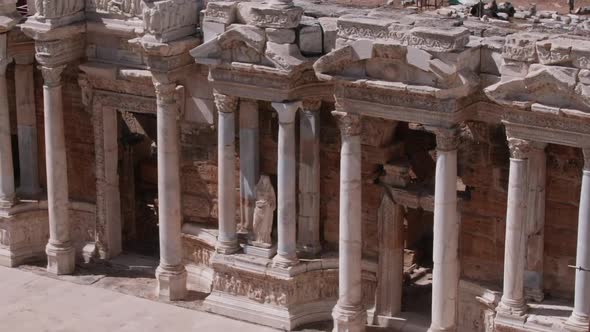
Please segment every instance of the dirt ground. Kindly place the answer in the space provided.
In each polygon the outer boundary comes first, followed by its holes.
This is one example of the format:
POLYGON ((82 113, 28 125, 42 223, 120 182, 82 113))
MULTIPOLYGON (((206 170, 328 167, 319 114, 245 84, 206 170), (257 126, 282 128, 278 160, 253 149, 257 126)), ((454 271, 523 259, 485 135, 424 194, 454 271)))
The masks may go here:
MULTIPOLYGON (((532 3, 537 3, 537 10, 550 10, 557 11, 560 13, 568 13, 568 4, 567 0, 514 0, 510 2, 516 7, 520 6, 527 7, 532 3)), ((590 0, 575 0, 575 8, 581 7, 590 6, 590 0)), ((497 2, 503 2, 498 0, 497 2)))

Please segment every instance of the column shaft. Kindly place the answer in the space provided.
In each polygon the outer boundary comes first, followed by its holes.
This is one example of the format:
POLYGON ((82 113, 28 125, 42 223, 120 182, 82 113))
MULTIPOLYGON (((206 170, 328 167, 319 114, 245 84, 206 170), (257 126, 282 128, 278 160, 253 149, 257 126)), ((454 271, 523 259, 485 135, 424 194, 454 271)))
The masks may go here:
POLYGON ((362 217, 361 149, 360 120, 358 115, 336 111, 332 113, 338 118, 342 135, 340 170, 339 232, 339 296, 337 304, 333 311, 334 325, 334 331, 364 331, 366 320, 365 310, 362 301, 362 217))
POLYGON ((394 203, 390 197, 384 196, 382 200, 378 215, 379 221, 379 249, 378 280, 375 305, 374 323, 383 326, 389 326, 388 319, 393 317, 400 313, 402 302, 403 270, 404 238, 404 221, 403 208, 401 205, 394 203))
POLYGON ((278 113, 279 119, 278 148, 278 166, 277 175, 278 179, 277 183, 278 199, 277 207, 278 227, 278 238, 277 255, 274 259, 274 264, 283 267, 287 267, 297 263, 296 246, 296 170, 295 143, 295 129, 294 122, 296 113, 301 103, 273 103, 273 106, 278 113))
POLYGON ((18 58, 15 67, 15 87, 17 114, 18 136, 20 178, 19 195, 26 197, 36 197, 41 191, 39 182, 38 161, 37 131, 35 105, 35 97, 32 58, 24 63, 19 63, 18 58))
POLYGON ((256 199, 256 188, 259 178, 259 141, 258 104, 254 101, 248 101, 242 100, 240 103, 240 132, 239 130, 240 140, 240 211, 241 220, 237 232, 247 234, 252 232, 254 211, 256 199))
POLYGON ((297 243, 298 251, 304 255, 312 257, 318 254, 321 249, 320 238, 320 136, 319 109, 321 105, 320 101, 303 103, 303 112, 300 113, 300 134, 299 157, 299 180, 298 187, 299 194, 297 243))
POLYGON ((160 263, 156 273, 158 281, 158 293, 160 297, 172 300, 183 299, 186 295, 186 280, 187 274, 182 261, 182 246, 181 229, 182 219, 180 173, 180 157, 178 117, 179 112, 175 94, 176 84, 162 84, 156 83, 156 90, 158 99, 157 106, 157 147, 158 169, 158 208, 160 252, 160 263))
POLYGON ((52 68, 42 67, 45 83, 43 87, 44 99, 45 145, 46 158, 47 190, 50 238, 46 248, 48 258, 48 271, 57 274, 71 274, 75 268, 75 253, 71 241, 69 217, 69 199, 66 146, 63 109, 61 75, 66 66, 52 68))
POLYGON ((459 276, 459 265, 458 248, 460 219, 457 207, 457 151, 456 132, 451 129, 434 130, 437 135, 437 157, 435 179, 433 246, 433 263, 432 310, 432 321, 429 331, 432 332, 456 330, 457 307, 459 276))
POLYGON ((566 323, 566 327, 573 331, 588 331, 590 318, 590 220, 590 149, 584 151, 585 157, 585 169, 583 170, 582 183, 579 211, 576 262, 574 309, 572 314, 566 323))
POLYGON ((526 297, 541 303, 544 297, 543 290, 543 273, 544 239, 545 207, 546 166, 545 144, 532 148, 528 163, 529 180, 528 185, 529 190, 528 195, 527 230, 527 250, 526 265, 524 283, 526 297))
POLYGON ((524 294, 524 275, 526 259, 526 230, 528 183, 528 158, 530 147, 529 142, 519 139, 509 138, 509 144, 511 152, 508 189, 506 227, 503 294, 502 299, 497 309, 499 315, 515 318, 523 317, 527 310, 524 294))
POLYGON ((225 254, 231 254, 239 250, 236 231, 236 200, 235 167, 236 163, 235 150, 235 111, 237 108, 238 100, 232 97, 215 93, 215 101, 218 111, 218 197, 219 231, 216 250, 220 253, 225 254))
MULTIPOLYGON (((15 187, 12 148, 12 140, 10 122, 10 112, 8 102, 8 95, 6 75, 6 68, 10 61, 5 58, 0 58, 0 208, 7 208, 13 206, 15 199, 15 187)), ((5 38, 5 35, 0 35, 0 38, 5 38)), ((1 39, 0 41, 0 47, 2 47, 1 39)))

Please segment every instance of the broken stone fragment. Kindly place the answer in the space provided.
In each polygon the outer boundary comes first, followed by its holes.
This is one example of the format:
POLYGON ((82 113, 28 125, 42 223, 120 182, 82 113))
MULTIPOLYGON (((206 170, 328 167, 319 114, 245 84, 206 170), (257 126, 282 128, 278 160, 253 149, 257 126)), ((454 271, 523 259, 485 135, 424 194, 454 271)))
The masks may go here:
POLYGON ((305 59, 302 55, 297 45, 295 44, 279 44, 271 42, 267 42, 266 47, 265 55, 268 60, 278 68, 284 70, 291 70, 296 67, 304 63, 305 59))
POLYGON ((268 41, 273 42, 279 44, 290 44, 295 42, 296 35, 295 30, 291 29, 266 28, 266 34, 268 41))
POLYGON ((205 20, 206 21, 219 23, 228 25, 236 22, 237 3, 235 2, 215 1, 217 2, 209 2, 207 5, 205 20))
POLYGON ((299 47, 303 55, 319 55, 323 53, 323 35, 321 26, 318 20, 309 18, 310 19, 303 20, 299 28, 299 47))

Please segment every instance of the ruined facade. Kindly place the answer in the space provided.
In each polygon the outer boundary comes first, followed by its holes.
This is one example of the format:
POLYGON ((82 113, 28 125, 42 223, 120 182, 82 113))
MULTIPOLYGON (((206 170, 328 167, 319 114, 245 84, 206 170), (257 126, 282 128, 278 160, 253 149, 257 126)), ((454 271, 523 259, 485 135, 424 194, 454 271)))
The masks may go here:
POLYGON ((366 324, 386 326, 402 331, 588 331, 590 303, 590 29, 581 17, 575 20, 533 19, 505 23, 388 9, 356 9, 303 1, 227 2, 188 0, 35 0, 17 9, 17 0, 0 0, 0 264, 11 267, 46 258, 49 273, 72 274, 77 262, 107 261, 127 250, 159 257, 157 294, 168 300, 182 300, 189 289, 209 293, 204 304, 212 312, 290 331, 308 323, 333 320, 335 331, 363 331, 366 324), (432 272, 432 280, 420 285, 415 275, 432 272))

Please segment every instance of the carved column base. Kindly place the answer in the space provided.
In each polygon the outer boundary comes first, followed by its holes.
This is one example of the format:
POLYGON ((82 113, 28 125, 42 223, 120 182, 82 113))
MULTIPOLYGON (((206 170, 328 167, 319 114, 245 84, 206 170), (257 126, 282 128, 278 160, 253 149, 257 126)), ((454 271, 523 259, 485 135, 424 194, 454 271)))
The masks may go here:
POLYGON ((239 251, 240 248, 237 241, 224 241, 218 240, 216 246, 216 252, 221 254, 228 255, 233 254, 239 251))
POLYGON ((8 209, 12 207, 16 204, 16 199, 13 195, 13 197, 9 198, 0 199, 0 209, 8 209))
POLYGON ((48 243, 46 247, 47 261, 48 262, 47 267, 47 272, 57 275, 63 275, 72 274, 75 269, 75 250, 71 244, 71 243, 62 244, 58 245, 50 243, 48 243))
POLYGON ((320 243, 313 245, 298 245, 297 250, 298 256, 305 258, 313 258, 318 256, 322 249, 320 243))
POLYGON ((187 271, 183 265, 175 266, 165 266, 159 265, 156 271, 156 278, 158 281, 157 292, 158 298, 172 301, 181 300, 185 298, 187 294, 187 271))
POLYGON ((505 321, 522 322, 526 321, 526 315, 528 308, 524 299, 519 301, 508 299, 503 298, 499 304, 496 309, 497 314, 497 318, 505 321))
POLYGON ((565 331, 576 332, 585 332, 589 331, 590 322, 588 316, 583 317, 578 315, 575 313, 573 313, 564 324, 563 327, 565 331))
POLYGON ((273 265, 274 267, 283 268, 288 268, 295 265, 299 263, 299 261, 296 256, 290 257, 283 256, 279 254, 277 254, 273 259, 273 265))
POLYGON ((337 304, 333 310, 332 315, 334 322, 334 327, 333 332, 361 332, 365 331, 366 327, 367 318, 365 309, 362 306, 349 308, 344 308, 337 304))
POLYGON ((538 303, 542 302, 544 299, 544 292, 540 289, 537 288, 533 289, 525 288, 525 297, 528 299, 530 299, 538 303))

